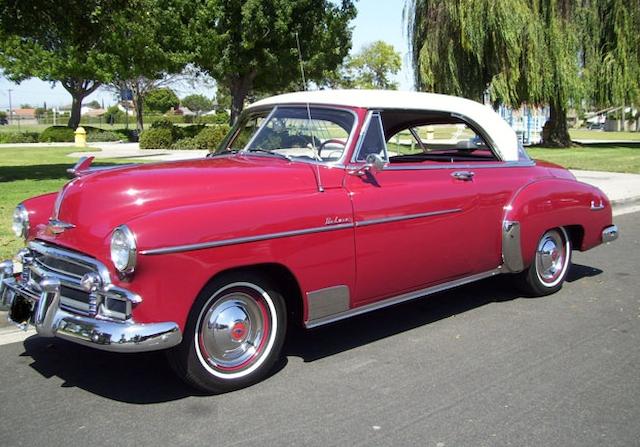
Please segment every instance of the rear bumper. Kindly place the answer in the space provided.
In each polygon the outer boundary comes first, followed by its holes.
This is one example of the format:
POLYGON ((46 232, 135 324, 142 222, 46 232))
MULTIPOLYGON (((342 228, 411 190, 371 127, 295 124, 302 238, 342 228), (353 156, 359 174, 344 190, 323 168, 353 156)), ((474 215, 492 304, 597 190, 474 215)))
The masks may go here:
POLYGON ((619 235, 619 231, 617 226, 616 225, 612 225, 607 227, 602 231, 602 242, 604 243, 611 242, 617 239, 619 235))
POLYGON ((47 337, 57 337, 98 349, 117 352, 139 352, 159 350, 169 348, 180 343, 183 335, 175 322, 167 322, 144 324, 136 323, 132 320, 118 321, 96 317, 89 317, 72 314, 60 308, 60 284, 56 279, 46 278, 40 282, 41 294, 36 296, 15 279, 9 263, 2 263, 0 275, 0 306, 8 307, 10 320, 24 327, 32 323, 39 335, 47 337))

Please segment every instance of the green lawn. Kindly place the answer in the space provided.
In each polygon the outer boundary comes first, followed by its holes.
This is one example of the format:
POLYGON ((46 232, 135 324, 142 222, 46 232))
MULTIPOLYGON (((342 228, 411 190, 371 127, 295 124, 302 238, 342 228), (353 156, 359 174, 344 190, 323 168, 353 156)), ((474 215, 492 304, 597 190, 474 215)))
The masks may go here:
POLYGON ((563 166, 572 169, 619 172, 640 174, 640 145, 636 146, 608 145, 598 145, 596 146, 587 146, 564 149, 535 147, 526 149, 530 156, 536 159, 546 160, 563 166))
POLYGON ((569 132, 572 139, 599 140, 624 141, 640 141, 640 132, 609 132, 581 129, 571 129, 569 132))
MULTIPOLYGON (((0 260, 10 257, 22 246, 22 240, 16 238, 11 229, 11 222, 13 210, 18 203, 30 197, 59 190, 69 179, 66 169, 70 167, 76 162, 66 155, 79 149, 73 147, 53 148, 49 147, 41 148, 20 147, 0 148, 0 260)), ((98 165, 111 165, 133 162, 128 159, 121 159, 113 160, 105 159, 93 164, 98 165)))

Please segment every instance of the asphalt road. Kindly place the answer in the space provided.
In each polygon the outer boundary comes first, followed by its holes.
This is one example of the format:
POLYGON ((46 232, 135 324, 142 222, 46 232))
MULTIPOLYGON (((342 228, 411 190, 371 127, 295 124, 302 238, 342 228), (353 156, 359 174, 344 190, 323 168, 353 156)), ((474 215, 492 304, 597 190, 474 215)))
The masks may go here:
POLYGON ((24 342, 0 346, 0 446, 72 445, 234 445, 495 446, 640 446, 640 213, 617 217, 622 236, 616 243, 575 255, 569 281, 558 295, 530 300, 512 291, 504 278, 496 278, 306 333, 298 333, 287 348, 288 358, 271 378, 248 389, 219 396, 200 396, 174 379, 161 354, 120 355, 91 350, 62 341, 30 337, 24 342))

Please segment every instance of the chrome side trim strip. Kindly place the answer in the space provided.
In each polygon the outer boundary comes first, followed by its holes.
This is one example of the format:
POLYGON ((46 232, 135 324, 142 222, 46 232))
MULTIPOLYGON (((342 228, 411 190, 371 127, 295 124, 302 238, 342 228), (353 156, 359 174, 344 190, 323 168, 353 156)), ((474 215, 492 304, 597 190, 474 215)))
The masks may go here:
POLYGON ((407 220, 422 218, 454 213, 460 212, 463 210, 460 208, 451 209, 441 210, 430 212, 407 215, 394 216, 390 217, 358 221, 355 223, 356 227, 360 227, 379 224, 407 220))
POLYGON ((342 312, 313 320, 309 320, 304 323, 306 328, 312 328, 331 323, 394 305, 439 292, 502 273, 502 268, 498 268, 485 272, 473 275, 430 287, 389 298, 381 301, 358 307, 342 312))
POLYGON ((235 238, 221 240, 194 244, 190 244, 168 247, 164 247, 139 251, 143 255, 153 255, 164 254, 218 247, 230 245, 234 245, 273 239, 303 235, 315 233, 326 232, 354 228, 354 223, 341 224, 297 230, 259 235, 235 238))

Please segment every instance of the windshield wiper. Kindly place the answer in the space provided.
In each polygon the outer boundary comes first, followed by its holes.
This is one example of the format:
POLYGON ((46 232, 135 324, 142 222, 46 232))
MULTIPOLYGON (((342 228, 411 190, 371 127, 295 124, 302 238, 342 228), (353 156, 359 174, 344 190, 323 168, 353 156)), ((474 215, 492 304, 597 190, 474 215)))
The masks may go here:
POLYGON ((259 148, 252 148, 250 149, 246 149, 245 152, 257 152, 275 156, 285 159, 292 162, 292 158, 289 156, 284 154, 263 149, 259 148))

